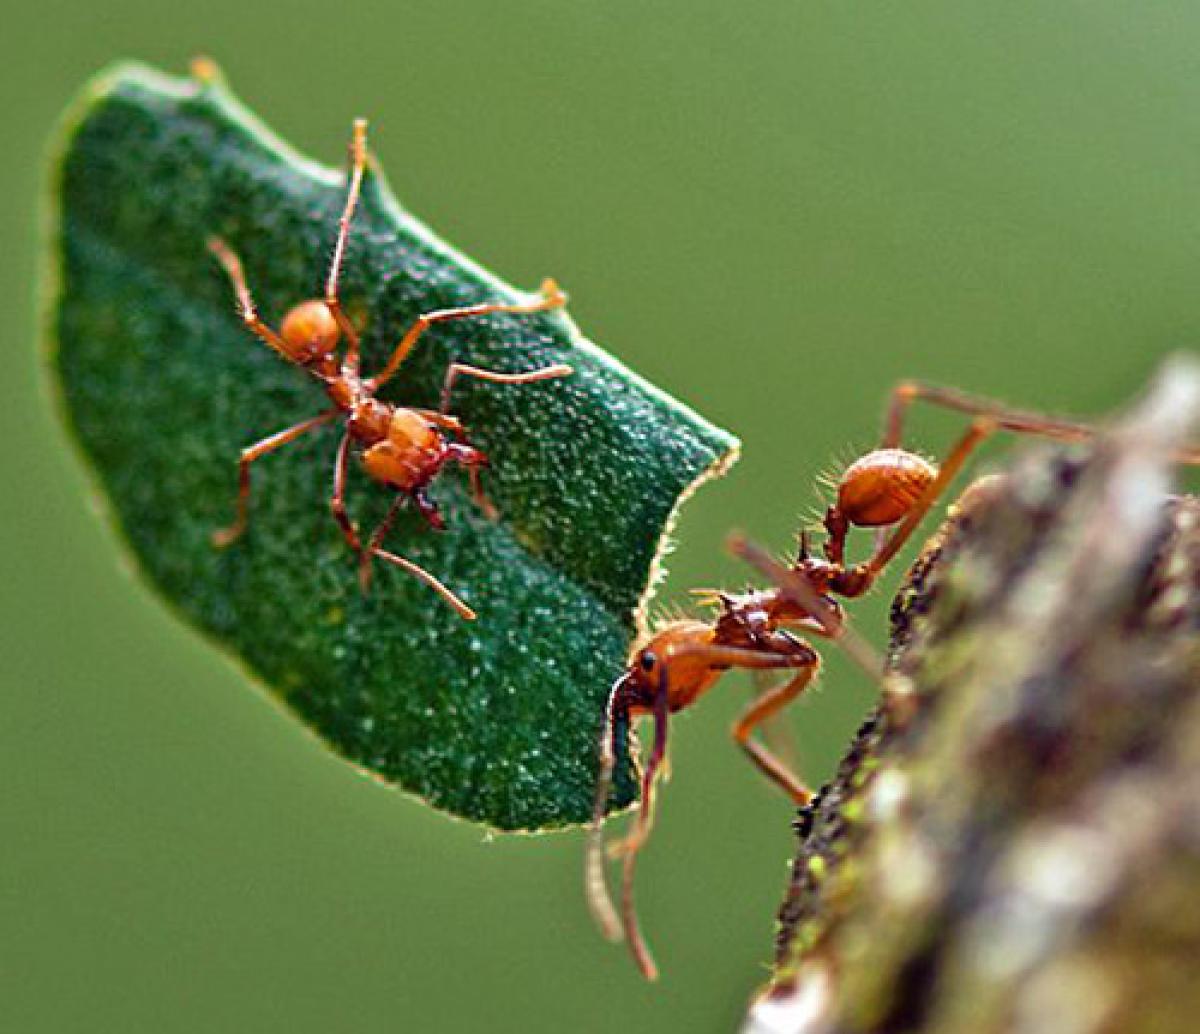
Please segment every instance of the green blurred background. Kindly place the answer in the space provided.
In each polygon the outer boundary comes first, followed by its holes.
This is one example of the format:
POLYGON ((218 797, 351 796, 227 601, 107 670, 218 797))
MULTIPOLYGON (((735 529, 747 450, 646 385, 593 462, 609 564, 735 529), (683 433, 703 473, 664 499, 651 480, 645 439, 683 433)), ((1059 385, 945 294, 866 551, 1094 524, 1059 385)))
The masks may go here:
MULTIPOLYGON (((91 73, 112 59, 137 56, 178 72, 195 51, 216 56, 245 100, 302 151, 338 163, 352 115, 372 117, 375 146, 402 201, 452 242, 518 285, 553 273, 572 291, 572 312, 586 332, 652 380, 744 437, 744 460, 687 507, 663 598, 744 576, 720 545, 735 524, 782 549, 815 500, 814 475, 872 442, 886 389, 900 376, 924 376, 1033 406, 1083 414, 1107 411, 1133 392, 1162 353, 1196 341, 1200 318, 1200 8, 1186 2, 874 3, 547 0, 180 5, 121 0, 96 5, 47 1, 8 12, 0 50, 4 159, 0 172, 6 404, 0 410, 4 565, 0 644, 0 1029, 15 1031, 728 1031, 764 972, 791 845, 788 808, 729 745, 726 728, 747 691, 733 679, 674 728, 674 776, 640 874, 644 919, 666 974, 661 986, 644 987, 626 957, 593 934, 580 893, 580 836, 492 839, 379 788, 324 753, 129 577, 110 535, 89 512, 82 474, 49 412, 37 362, 34 294, 43 149, 57 113, 91 73)), ((808 776, 822 780, 873 698, 872 686, 835 656, 820 690, 792 714, 808 776)), ((891 581, 855 611, 861 628, 880 641, 891 581)), ((951 419, 921 419, 920 445, 936 453, 954 431, 951 419)))

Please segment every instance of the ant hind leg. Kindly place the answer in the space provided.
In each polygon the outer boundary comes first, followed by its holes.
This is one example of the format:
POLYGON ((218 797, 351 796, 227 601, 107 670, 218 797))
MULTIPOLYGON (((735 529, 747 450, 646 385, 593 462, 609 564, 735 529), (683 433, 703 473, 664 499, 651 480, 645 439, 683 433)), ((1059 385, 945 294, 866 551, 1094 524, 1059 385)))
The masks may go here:
POLYGON ((954 389, 913 380, 899 382, 892 390, 886 414, 882 448, 903 447, 903 428, 908 409, 915 401, 922 401, 975 418, 985 418, 999 429, 1069 441, 1079 441, 1095 436, 1097 430, 1094 425, 1083 422, 1054 418, 1037 412, 1018 409, 997 401, 976 396, 954 389))
POLYGON ((947 490, 974 450, 996 431, 1000 425, 990 417, 976 417, 939 466, 936 476, 902 520, 878 546, 870 558, 855 569, 865 581, 865 586, 869 586, 908 541, 926 515, 947 490))
POLYGON ((432 589, 461 617, 466 620, 474 620, 477 616, 475 611, 442 582, 420 565, 406 558, 376 546, 371 550, 371 554, 399 567, 432 589))

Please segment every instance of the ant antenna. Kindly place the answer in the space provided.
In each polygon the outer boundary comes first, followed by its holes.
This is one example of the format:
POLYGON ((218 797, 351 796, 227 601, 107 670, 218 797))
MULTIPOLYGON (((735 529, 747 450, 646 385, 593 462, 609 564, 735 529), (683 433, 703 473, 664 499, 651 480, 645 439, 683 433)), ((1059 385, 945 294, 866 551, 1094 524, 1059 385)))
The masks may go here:
POLYGON ((599 760, 600 764, 593 815, 589 830, 586 852, 585 879, 586 898, 593 916, 602 933, 609 941, 620 941, 623 935, 620 921, 610 895, 604 868, 603 823, 616 762, 618 731, 628 729, 629 713, 621 698, 625 684, 622 677, 612 687, 606 705, 600 740, 599 760))

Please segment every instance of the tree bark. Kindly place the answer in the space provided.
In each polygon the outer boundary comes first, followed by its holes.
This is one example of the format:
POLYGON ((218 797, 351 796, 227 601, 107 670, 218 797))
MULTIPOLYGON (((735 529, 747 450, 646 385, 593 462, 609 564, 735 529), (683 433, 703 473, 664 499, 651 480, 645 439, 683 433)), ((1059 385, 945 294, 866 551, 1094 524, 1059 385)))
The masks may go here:
POLYGON ((780 918, 775 974, 752 1006, 746 1031, 802 1034, 881 1032, 1101 1034, 1200 1031, 1200 501, 1169 495, 1173 461, 1200 425, 1200 362, 1181 356, 1168 364, 1136 408, 1086 448, 1033 450, 1010 471, 974 487, 923 551, 894 602, 889 666, 881 703, 859 732, 834 779, 796 821, 799 845, 780 918))

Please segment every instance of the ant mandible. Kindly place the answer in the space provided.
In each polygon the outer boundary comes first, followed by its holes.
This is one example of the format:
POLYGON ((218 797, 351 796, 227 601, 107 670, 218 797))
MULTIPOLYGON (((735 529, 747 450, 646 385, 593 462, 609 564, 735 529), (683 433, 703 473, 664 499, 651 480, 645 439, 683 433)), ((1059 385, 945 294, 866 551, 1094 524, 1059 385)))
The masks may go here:
POLYGON ((231 281, 244 325, 286 360, 320 380, 333 405, 321 413, 241 450, 236 517, 232 524, 212 535, 215 546, 228 547, 245 532, 248 520, 251 463, 342 416, 346 427, 335 457, 330 509, 347 543, 360 558, 359 577, 364 592, 370 584, 372 558, 378 557, 403 569, 433 588, 462 618, 473 619, 476 613, 443 583, 415 562, 383 548, 383 541, 401 505, 410 499, 433 529, 442 530, 445 521, 426 490, 448 462, 466 468, 476 502, 489 517, 496 514, 482 487, 478 470, 487 464, 487 455, 470 444, 463 423, 448 412, 452 389, 460 375, 512 386, 571 375, 571 367, 560 363, 521 373, 503 373, 457 362, 451 363, 445 377, 438 411, 406 407, 378 400, 377 392, 396 374, 425 331, 434 324, 497 313, 528 314, 564 307, 567 298, 552 279, 544 280, 537 299, 523 304, 485 303, 422 313, 403 335, 383 368, 371 378, 360 375, 360 335, 342 308, 339 296, 339 278, 367 164, 366 121, 358 118, 353 125, 348 191, 323 298, 306 300, 289 309, 277 332, 260 319, 237 254, 221 238, 211 238, 207 244, 231 281), (358 448, 362 465, 369 477, 397 493, 376 531, 363 543, 347 513, 344 497, 351 446, 358 448), (347 347, 340 361, 336 351, 343 336, 347 347))
MULTIPOLYGON (((819 654, 795 633, 812 634, 838 641, 879 682, 883 671, 870 648, 853 634, 835 597, 855 598, 866 593, 909 539, 977 447, 999 429, 1075 442, 1095 435, 1093 426, 1019 410, 942 387, 906 381, 892 391, 881 446, 849 464, 836 483, 836 499, 824 516, 823 558, 811 555, 805 534, 795 563, 784 566, 740 536, 731 536, 730 550, 771 578, 776 587, 735 594, 706 590, 699 593, 718 609, 713 620, 686 619, 669 622, 633 648, 629 665, 613 686, 607 700, 600 740, 597 791, 586 851, 585 887, 590 909, 602 932, 611 940, 627 939, 634 960, 646 979, 656 980, 658 971, 638 924, 634 899, 635 861, 651 830, 654 786, 665 761, 669 715, 691 706, 730 669, 790 672, 788 680, 757 695, 736 721, 731 734, 754 764, 798 805, 808 804, 814 794, 788 766, 753 736, 757 728, 801 694, 819 672, 819 654), (605 875, 602 829, 619 744, 626 742, 633 718, 653 716, 654 735, 641 777, 641 801, 632 831, 610 851, 623 861, 620 912, 612 903, 605 875), (902 446, 904 417, 910 405, 918 399, 972 416, 970 425, 939 466, 902 446), (849 565, 846 560, 846 540, 852 527, 876 528, 879 536, 869 559, 849 565)), ((982 478, 964 491, 952 511, 960 516, 987 501, 989 478, 982 478)), ((1191 447, 1176 457, 1186 463, 1200 463, 1200 448, 1191 447)))

